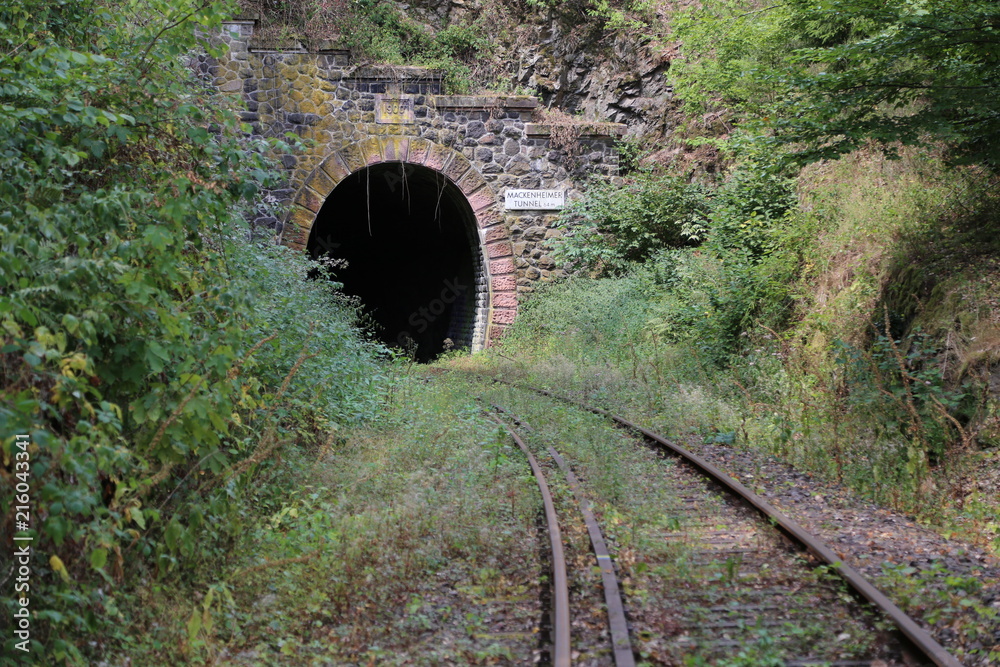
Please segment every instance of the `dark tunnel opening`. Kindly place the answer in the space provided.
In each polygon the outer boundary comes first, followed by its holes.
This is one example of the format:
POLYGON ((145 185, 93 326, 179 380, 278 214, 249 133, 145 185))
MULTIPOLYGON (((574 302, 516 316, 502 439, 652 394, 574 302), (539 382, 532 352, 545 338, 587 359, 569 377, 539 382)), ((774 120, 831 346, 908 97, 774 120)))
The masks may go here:
POLYGON ((460 190, 440 173, 426 167, 401 163, 384 163, 357 171, 340 182, 324 203, 310 234, 308 250, 313 257, 325 255, 347 263, 335 268, 335 279, 344 283, 344 293, 359 297, 376 324, 376 332, 385 343, 411 352, 417 361, 428 362, 450 348, 473 348, 480 334, 476 327, 477 297, 486 293, 474 213, 460 190))

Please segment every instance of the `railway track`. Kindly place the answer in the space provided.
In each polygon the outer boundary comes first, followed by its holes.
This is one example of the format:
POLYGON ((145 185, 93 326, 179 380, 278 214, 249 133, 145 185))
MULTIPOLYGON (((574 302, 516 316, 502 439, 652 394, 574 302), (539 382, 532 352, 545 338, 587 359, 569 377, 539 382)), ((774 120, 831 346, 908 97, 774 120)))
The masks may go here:
MULTIPOLYGON (((635 661, 629 636, 624 606, 611 556, 597 521, 573 471, 556 449, 549 445, 546 450, 564 476, 579 507, 579 512, 586 526, 595 561, 595 566, 600 569, 611 649, 616 667, 634 667, 635 661)), ((567 667, 572 663, 571 620, 567 571, 558 518, 543 470, 524 441, 513 427, 502 419, 495 419, 506 430, 528 459, 543 499, 551 545, 553 574, 552 645, 551 662, 556 667, 567 667)), ((520 421, 507 410, 495 404, 490 404, 496 411, 520 426, 520 421)))
MULTIPOLYGON (((491 403, 499 420, 529 457, 536 476, 544 484, 544 471, 515 427, 530 433, 537 452, 546 452, 549 469, 560 468, 582 511, 592 545, 594 562, 601 570, 610 643, 607 660, 587 664, 633 665, 635 655, 658 664, 831 666, 836 667, 937 665, 955 667, 962 665, 924 630, 814 536, 728 475, 694 454, 624 418, 549 392, 488 378, 517 391, 534 393, 609 419, 660 452, 676 458, 680 463, 662 471, 674 499, 662 507, 658 554, 642 564, 648 585, 641 603, 617 593, 622 588, 604 539, 581 484, 555 443, 542 437, 528 422, 509 409, 491 403), (858 636, 873 637, 865 647, 850 645, 858 636), (855 597, 846 595, 840 581, 849 586, 855 597)), ((552 665, 571 665, 571 623, 575 612, 565 607, 571 595, 553 590, 553 599, 565 606, 554 612, 552 665)), ((559 525, 550 497, 546 507, 550 527, 559 525)), ((561 538, 550 532, 553 555, 561 538)), ((563 564, 562 584, 568 580, 563 564)))

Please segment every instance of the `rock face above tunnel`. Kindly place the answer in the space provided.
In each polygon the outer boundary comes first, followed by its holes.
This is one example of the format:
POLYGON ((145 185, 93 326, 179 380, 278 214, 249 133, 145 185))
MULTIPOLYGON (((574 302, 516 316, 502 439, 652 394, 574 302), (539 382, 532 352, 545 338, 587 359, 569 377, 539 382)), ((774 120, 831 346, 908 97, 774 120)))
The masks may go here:
POLYGON ((528 96, 485 95, 463 96, 443 95, 442 73, 421 68, 388 66, 353 66, 349 52, 334 50, 314 52, 253 49, 253 21, 232 21, 214 39, 229 46, 228 54, 219 59, 201 56, 195 66, 206 81, 243 102, 241 116, 256 136, 280 138, 291 132, 307 141, 306 148, 280 157, 287 174, 287 186, 269 193, 272 199, 289 207, 281 218, 261 213, 254 223, 274 229, 286 245, 305 250, 317 215, 337 184, 350 175, 382 163, 410 164, 434 170, 462 191, 475 215, 483 275, 479 277, 488 291, 477 336, 484 343, 499 336, 513 320, 521 297, 538 283, 564 274, 551 257, 557 211, 548 210, 508 211, 503 206, 507 189, 559 190, 570 200, 579 195, 579 186, 588 175, 614 176, 617 172, 616 142, 625 129, 614 123, 574 123, 568 131, 553 132, 549 125, 534 122, 538 99, 528 96))
MULTIPOLYGON (((673 42, 649 40, 648 31, 631 30, 608 33, 595 27, 599 22, 581 17, 572 3, 558 3, 550 10, 539 8, 503 14, 504 5, 493 0, 395 0, 394 4, 409 17, 425 26, 430 32, 488 17, 491 24, 504 25, 503 30, 497 30, 498 46, 509 66, 499 77, 537 96, 542 104, 573 115, 625 124, 630 137, 662 137, 668 133, 675 106, 672 87, 666 75, 677 52, 673 42)), ((654 10, 663 14, 667 8, 660 6, 654 10)))

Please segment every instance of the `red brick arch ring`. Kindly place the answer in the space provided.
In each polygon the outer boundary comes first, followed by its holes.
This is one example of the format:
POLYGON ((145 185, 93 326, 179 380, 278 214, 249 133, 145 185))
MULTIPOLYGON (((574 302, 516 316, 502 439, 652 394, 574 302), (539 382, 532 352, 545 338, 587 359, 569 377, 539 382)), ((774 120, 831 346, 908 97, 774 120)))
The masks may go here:
POLYGON ((480 331, 473 343, 474 350, 488 345, 499 338, 515 318, 518 306, 512 244, 494 191, 471 162, 462 154, 448 147, 423 139, 407 137, 371 137, 329 154, 303 181, 297 191, 283 225, 281 242, 295 249, 305 250, 318 213, 327 199, 339 183, 353 173, 380 163, 406 163, 423 166, 439 172, 461 191, 467 200, 476 220, 487 299, 486 308, 477 309, 476 329, 480 331))

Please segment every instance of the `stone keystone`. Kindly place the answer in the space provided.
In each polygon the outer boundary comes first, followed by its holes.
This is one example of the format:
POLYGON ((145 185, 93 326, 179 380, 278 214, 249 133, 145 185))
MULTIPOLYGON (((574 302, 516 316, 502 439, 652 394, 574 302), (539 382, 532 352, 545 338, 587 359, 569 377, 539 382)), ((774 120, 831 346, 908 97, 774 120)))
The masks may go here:
POLYGON ((386 137, 384 140, 383 151, 383 155, 386 162, 406 162, 409 145, 409 139, 405 137, 386 137))

